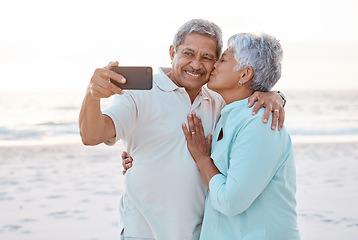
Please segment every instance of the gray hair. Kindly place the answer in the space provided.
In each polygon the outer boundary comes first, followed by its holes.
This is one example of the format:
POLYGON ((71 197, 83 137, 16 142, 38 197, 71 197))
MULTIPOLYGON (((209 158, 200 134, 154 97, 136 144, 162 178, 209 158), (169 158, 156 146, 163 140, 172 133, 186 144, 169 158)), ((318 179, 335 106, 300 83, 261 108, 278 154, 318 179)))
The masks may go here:
POLYGON ((262 34, 258 36, 248 33, 242 33, 231 36, 228 42, 229 49, 233 49, 235 58, 238 63, 237 70, 240 70, 248 67, 252 67, 254 71, 254 75, 251 84, 251 88, 256 91, 270 91, 271 89, 277 82, 281 76, 281 62, 283 55, 283 51, 279 42, 276 38, 266 34, 262 34))
POLYGON ((187 34, 195 33, 206 36, 214 40, 217 44, 216 51, 217 59, 219 58, 222 52, 223 45, 222 34, 222 30, 215 24, 207 20, 199 19, 192 19, 181 26, 175 35, 173 41, 173 45, 175 52, 176 52, 179 45, 182 44, 187 34))

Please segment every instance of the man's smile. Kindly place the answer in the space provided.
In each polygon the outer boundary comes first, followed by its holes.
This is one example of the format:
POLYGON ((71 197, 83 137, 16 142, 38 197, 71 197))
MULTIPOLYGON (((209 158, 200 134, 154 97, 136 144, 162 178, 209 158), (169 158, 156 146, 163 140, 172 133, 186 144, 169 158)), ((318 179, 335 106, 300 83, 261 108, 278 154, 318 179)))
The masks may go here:
POLYGON ((193 77, 198 77, 205 74, 205 73, 204 71, 186 70, 184 68, 184 72, 193 77))
POLYGON ((191 76, 196 77, 200 76, 202 74, 195 74, 191 72, 187 71, 184 71, 191 76))

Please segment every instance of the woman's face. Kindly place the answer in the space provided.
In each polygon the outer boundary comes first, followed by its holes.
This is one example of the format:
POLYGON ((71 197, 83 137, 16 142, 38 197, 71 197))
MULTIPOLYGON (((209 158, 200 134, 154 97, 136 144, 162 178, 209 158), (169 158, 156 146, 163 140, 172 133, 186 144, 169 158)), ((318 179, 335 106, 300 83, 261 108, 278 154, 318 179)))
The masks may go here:
POLYGON ((209 81, 207 85, 210 89, 221 94, 221 95, 225 92, 233 89, 238 87, 238 80, 240 77, 240 71, 235 70, 238 64, 239 63, 235 60, 233 50, 227 49, 222 55, 220 59, 214 64, 214 69, 211 73, 209 81))

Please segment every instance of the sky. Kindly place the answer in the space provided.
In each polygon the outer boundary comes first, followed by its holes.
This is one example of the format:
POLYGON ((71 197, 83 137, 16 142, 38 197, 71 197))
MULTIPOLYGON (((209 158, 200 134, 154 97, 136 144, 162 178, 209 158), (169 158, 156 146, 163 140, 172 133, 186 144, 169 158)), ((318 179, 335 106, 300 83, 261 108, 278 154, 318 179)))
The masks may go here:
POLYGON ((158 66, 170 66, 169 49, 173 37, 178 28, 187 21, 194 18, 203 18, 214 22, 222 28, 225 43, 230 36, 240 32, 267 33, 279 39, 284 50, 283 69, 282 76, 275 88, 280 90, 291 89, 358 89, 357 57, 358 53, 358 0, 303 0, 299 1, 279 0, 214 1, 210 0, 202 1, 185 0, 175 1, 154 0, 150 1, 106 0, 99 1, 69 0, 54 1, 46 0, 0 1, 0 91, 84 91, 95 69, 106 65, 111 61, 118 60, 120 64, 125 66, 144 65, 152 66, 155 72, 158 66))

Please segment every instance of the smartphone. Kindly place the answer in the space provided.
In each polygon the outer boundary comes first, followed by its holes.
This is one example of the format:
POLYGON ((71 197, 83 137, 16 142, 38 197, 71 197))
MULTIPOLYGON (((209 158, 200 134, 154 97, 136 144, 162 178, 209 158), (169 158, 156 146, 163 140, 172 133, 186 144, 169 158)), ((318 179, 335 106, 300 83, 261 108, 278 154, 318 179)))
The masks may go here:
POLYGON ((111 83, 117 86, 122 89, 141 90, 150 90, 152 87, 153 83, 153 79, 152 68, 148 66, 132 66, 126 67, 122 66, 118 67, 114 66, 110 68, 112 70, 126 78, 127 82, 123 84, 111 79, 110 80, 111 83))

